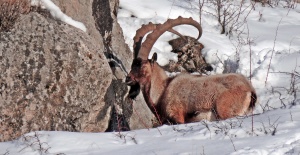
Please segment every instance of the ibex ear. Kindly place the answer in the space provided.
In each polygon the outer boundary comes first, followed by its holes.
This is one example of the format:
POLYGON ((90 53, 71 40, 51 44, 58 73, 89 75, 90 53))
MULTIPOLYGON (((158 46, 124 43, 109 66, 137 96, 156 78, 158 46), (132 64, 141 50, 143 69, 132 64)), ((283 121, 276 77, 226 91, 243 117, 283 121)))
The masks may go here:
POLYGON ((151 62, 152 64, 157 61, 157 53, 155 52, 152 57, 151 60, 151 62))

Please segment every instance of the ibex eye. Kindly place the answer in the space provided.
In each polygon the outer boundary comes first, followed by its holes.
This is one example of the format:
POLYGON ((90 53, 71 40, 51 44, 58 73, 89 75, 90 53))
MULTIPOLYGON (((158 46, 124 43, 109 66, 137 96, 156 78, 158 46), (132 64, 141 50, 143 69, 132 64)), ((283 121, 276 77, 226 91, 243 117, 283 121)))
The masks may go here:
POLYGON ((141 66, 141 62, 136 62, 135 65, 137 66, 141 66))

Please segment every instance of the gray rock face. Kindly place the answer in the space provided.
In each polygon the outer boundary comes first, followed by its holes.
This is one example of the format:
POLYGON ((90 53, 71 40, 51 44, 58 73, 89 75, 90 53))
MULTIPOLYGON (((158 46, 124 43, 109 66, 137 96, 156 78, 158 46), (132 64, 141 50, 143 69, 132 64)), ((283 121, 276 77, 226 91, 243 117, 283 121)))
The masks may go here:
MULTIPOLYGON (((72 0, 72 4, 64 0, 53 0, 54 3, 60 7, 63 12, 74 19, 84 23, 88 30, 88 34, 94 38, 98 42, 104 45, 104 50, 102 51, 105 55, 111 68, 113 75, 111 84, 108 89, 105 96, 105 102, 109 105, 113 106, 113 111, 111 114, 111 119, 108 131, 120 130, 117 128, 121 126, 122 130, 129 130, 152 127, 152 119, 155 119, 154 115, 150 111, 145 102, 141 93, 136 100, 132 101, 127 99, 128 86, 123 82, 130 69, 132 58, 132 53, 125 42, 122 30, 117 21, 117 13, 119 5, 119 0, 72 0), (122 122, 121 125, 116 122, 122 122), (78 10, 85 10, 79 12, 78 10), (121 121, 116 119, 123 119, 121 121)), ((109 106, 105 108, 111 108, 109 106)))
POLYGON ((114 111, 113 111, 108 131, 129 130, 145 128, 149 128, 153 126, 152 121, 155 117, 147 106, 141 93, 136 100, 129 100, 127 97, 127 92, 129 91, 129 87, 124 83, 126 75, 130 71, 131 63, 133 59, 133 55, 128 46, 125 42, 121 27, 120 26, 117 21, 117 11, 119 4, 119 0, 94 0, 93 5, 93 14, 96 23, 96 27, 99 31, 103 39, 106 49, 105 54, 108 59, 111 68, 113 72, 113 81, 107 93, 108 98, 107 102, 114 104, 114 111), (121 126, 117 122, 122 122, 121 130, 119 127, 121 126))
MULTIPOLYGON (((56 4, 61 10, 63 12, 74 20, 82 22, 87 28, 87 32, 91 37, 95 39, 96 42, 102 42, 100 43, 101 45, 103 41, 102 41, 103 39, 99 32, 96 28, 95 21, 93 16, 92 7, 94 0, 71 0, 71 4, 69 0, 52 0, 52 2, 56 4)), ((102 51, 101 51, 102 53, 104 52, 102 51)))
MULTIPOLYGON (((117 130, 114 125, 116 116, 121 116, 123 120, 123 130, 146 128, 152 127, 153 115, 147 106, 141 93, 134 101, 127 99, 128 88, 124 82, 125 77, 130 69, 132 54, 124 40, 122 30, 117 21, 118 0, 74 0, 70 3, 64 0, 52 0, 65 14, 82 23, 88 28, 86 33, 74 27, 52 18, 48 11, 37 8, 30 8, 36 12, 19 12, 13 22, 8 24, 9 31, 0 31, 0 141, 6 141, 16 138, 25 133, 40 130, 61 130, 68 131, 101 132, 107 130, 117 130), (23 13, 29 13, 26 15, 20 15, 23 13)), ((18 3, 22 0, 11 0, 18 3)))
POLYGON ((105 130, 110 116, 110 107, 109 103, 105 103, 105 93, 111 82, 112 74, 106 59, 103 53, 103 44, 96 42, 87 34, 71 26, 50 18, 46 18, 35 11, 20 17, 10 32, 0 32, 0 137, 0 141, 10 140, 30 131, 39 130, 55 130, 78 131, 96 132, 105 130))

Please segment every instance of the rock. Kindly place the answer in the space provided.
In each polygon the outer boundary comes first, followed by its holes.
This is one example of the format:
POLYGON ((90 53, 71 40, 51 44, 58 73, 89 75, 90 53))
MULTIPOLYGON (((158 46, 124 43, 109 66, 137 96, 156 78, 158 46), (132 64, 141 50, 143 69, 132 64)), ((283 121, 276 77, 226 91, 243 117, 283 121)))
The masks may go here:
POLYGON ((91 37, 95 39, 96 42, 101 42, 102 45, 103 39, 99 32, 96 28, 92 10, 93 0, 72 0, 72 2, 64 0, 52 0, 52 2, 56 4, 61 10, 64 13, 69 16, 74 20, 82 22, 87 28, 87 32, 91 37))
POLYGON ((119 0, 74 0, 70 3, 64 0, 53 0, 54 3, 59 6, 64 13, 70 16, 74 19, 82 22, 88 27, 88 33, 98 41, 104 44, 105 48, 103 52, 108 60, 114 76, 113 77, 112 82, 106 93, 105 102, 114 105, 110 125, 107 131, 115 131, 120 125, 116 123, 117 118, 122 118, 123 122, 120 123, 124 125, 121 130, 128 130, 139 129, 147 127, 152 127, 152 121, 155 117, 147 106, 141 93, 136 100, 130 101, 126 98, 129 87, 123 82, 130 69, 132 60, 133 59, 132 54, 128 46, 125 42, 122 30, 117 21, 117 13, 119 5, 119 0), (79 12, 76 10, 85 10, 85 12, 79 12), (140 123, 142 121, 145 123, 140 123), (143 116, 143 118, 139 117, 143 116))
POLYGON ((20 15, 21 14, 25 14, 29 12, 30 10, 30 0, 1 0, 0 3, 0 9, 1 7, 0 16, 0 31, 8 31, 13 26, 15 21, 20 15))
MULTIPOLYGON (((100 43, 104 44, 105 48, 103 52, 108 60, 110 66, 113 73, 113 77, 112 82, 107 91, 105 102, 108 104, 114 105, 111 120, 117 120, 116 117, 124 119, 122 124, 126 125, 122 130, 128 130, 139 129, 147 127, 152 127, 152 121, 155 117, 147 106, 141 93, 135 101, 128 101, 126 98, 129 87, 123 82, 130 69, 132 60, 133 59, 132 54, 128 46, 125 42, 122 30, 117 21, 117 13, 119 5, 119 0, 74 0, 70 3, 64 0, 54 0, 53 2, 60 7, 63 12, 74 19, 84 23, 88 29, 88 33, 100 43), (144 118, 139 118, 138 115, 144 115, 144 118), (76 10, 85 10, 85 12, 79 12, 76 10), (143 124, 139 123, 142 121, 146 122, 143 124)), ((115 121, 111 121, 108 131, 114 131, 118 125, 115 121)))
POLYGON ((111 83, 112 74, 106 59, 102 52, 104 49, 102 42, 96 42, 92 37, 78 29, 66 24, 51 18, 46 18, 42 15, 35 12, 28 13, 30 14, 20 16, 13 27, 9 32, 0 32, 0 137, 0 141, 4 141, 13 139, 27 132, 39 130, 55 130, 74 131, 97 132, 106 130, 110 116, 111 104, 104 101, 107 89, 111 83))
POLYGON ((169 43, 172 47, 172 52, 177 53, 178 55, 178 62, 175 62, 171 61, 169 65, 165 66, 164 65, 165 70, 172 72, 199 72, 200 74, 205 73, 212 70, 213 69, 211 65, 206 62, 205 58, 202 54, 201 51, 204 47, 201 43, 196 40, 195 38, 187 36, 184 36, 184 38, 177 38, 169 41, 169 43))
POLYGON ((118 4, 118 0, 74 0, 70 3, 63 0, 52 0, 55 4, 59 6, 63 12, 75 20, 82 22, 87 28, 87 33, 53 18, 48 11, 38 8, 30 8, 31 12, 19 12, 14 20, 5 31, 0 31, 0 141, 5 141, 13 139, 25 133, 40 130, 53 130, 94 132, 111 131, 116 129, 114 125, 117 116, 121 116, 123 120, 122 126, 128 130, 152 127, 152 119, 155 118, 145 103, 143 96, 139 95, 135 102, 126 98, 129 87, 124 83, 125 76, 130 69, 132 54, 124 40, 122 30, 116 19, 118 4))
POLYGON ((129 88, 125 83, 125 78, 128 72, 130 71, 131 63, 133 59, 133 55, 128 46, 125 42, 122 30, 120 26, 117 21, 117 11, 119 4, 119 0, 94 0, 93 5, 93 15, 95 19, 96 23, 96 27, 99 31, 101 35, 104 39, 104 43, 106 46, 106 50, 105 54, 108 59, 109 63, 114 75, 112 85, 108 91, 109 97, 107 101, 108 102, 114 103, 114 111, 111 116, 112 120, 111 120, 109 129, 106 131, 132 130, 135 129, 148 128, 153 126, 152 121, 155 117, 147 106, 141 93, 136 100, 128 100, 127 95, 129 88), (121 121, 125 126, 120 129, 118 123, 119 123, 118 119, 121 119, 121 121))

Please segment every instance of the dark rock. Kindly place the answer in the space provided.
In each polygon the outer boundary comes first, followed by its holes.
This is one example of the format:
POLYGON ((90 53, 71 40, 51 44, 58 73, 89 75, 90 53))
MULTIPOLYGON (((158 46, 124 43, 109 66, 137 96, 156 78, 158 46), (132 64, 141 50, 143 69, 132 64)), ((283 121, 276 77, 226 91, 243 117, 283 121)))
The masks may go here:
POLYGON ((174 39, 169 41, 169 43, 172 47, 172 52, 177 53, 178 55, 178 62, 175 62, 171 61, 170 64, 164 67, 167 71, 174 72, 194 72, 205 73, 208 71, 212 71, 212 69, 211 65, 206 62, 205 58, 202 54, 201 51, 204 47, 203 45, 194 38, 188 36, 184 36, 184 38, 180 38, 174 39))

